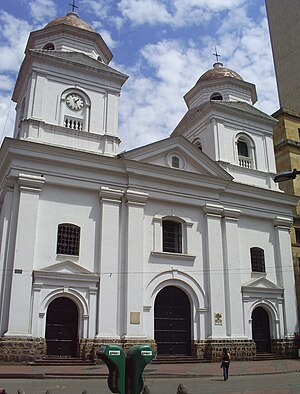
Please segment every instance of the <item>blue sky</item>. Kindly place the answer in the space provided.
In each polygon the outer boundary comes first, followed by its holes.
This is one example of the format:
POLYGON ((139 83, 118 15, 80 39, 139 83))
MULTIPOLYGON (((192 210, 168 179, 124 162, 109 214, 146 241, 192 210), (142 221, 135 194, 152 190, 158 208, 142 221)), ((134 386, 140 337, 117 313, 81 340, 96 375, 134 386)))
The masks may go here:
MULTIPOLYGON (((213 54, 216 48, 224 65, 236 71, 247 81, 255 84, 258 92, 258 102, 255 106, 270 115, 279 108, 270 41, 264 0, 80 0, 76 0, 79 16, 95 28, 110 48, 114 56, 111 66, 127 74, 129 78, 123 88, 120 100, 120 136, 122 140, 121 150, 129 149, 167 137, 172 131, 186 111, 183 95, 195 85, 197 79, 216 62, 213 54)), ((42 28, 50 21, 71 11, 70 0, 0 0, 0 138, 12 135, 14 121, 15 105, 10 99, 18 70, 23 59, 26 42, 30 31, 42 28)))

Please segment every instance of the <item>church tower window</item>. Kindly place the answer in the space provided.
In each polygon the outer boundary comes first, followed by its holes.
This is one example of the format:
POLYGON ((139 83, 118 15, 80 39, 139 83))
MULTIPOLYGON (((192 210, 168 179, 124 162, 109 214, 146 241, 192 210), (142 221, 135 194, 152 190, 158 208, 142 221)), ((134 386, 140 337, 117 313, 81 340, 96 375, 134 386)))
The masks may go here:
POLYGON ((217 101, 222 101, 223 99, 222 95, 220 93, 216 92, 212 94, 210 98, 210 100, 217 101))
POLYGON ((252 272, 266 272, 265 269, 265 265, 264 250, 260 248, 256 247, 252 247, 250 250, 252 272))
POLYGON ((67 223, 63 223, 58 225, 57 240, 57 249, 56 253, 59 254, 79 256, 80 234, 80 227, 76 225, 67 223))
POLYGON ((236 142, 236 146, 239 166, 246 168, 252 169, 255 168, 255 157, 254 144, 250 138, 246 135, 242 135, 237 138, 236 142))
POLYGON ((175 253, 182 253, 182 225, 181 223, 169 220, 163 220, 163 250, 164 252, 175 253))
POLYGON ((43 49, 46 50, 54 50, 55 48, 54 44, 52 43, 46 43, 48 44, 44 45, 43 49))

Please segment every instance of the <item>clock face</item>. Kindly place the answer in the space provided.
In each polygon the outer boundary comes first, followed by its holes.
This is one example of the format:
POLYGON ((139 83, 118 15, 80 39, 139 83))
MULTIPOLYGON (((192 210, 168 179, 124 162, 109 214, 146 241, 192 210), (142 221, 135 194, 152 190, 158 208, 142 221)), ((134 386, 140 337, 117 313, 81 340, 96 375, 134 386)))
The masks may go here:
POLYGON ((84 100, 83 99, 80 95, 75 93, 70 93, 66 98, 66 103, 69 108, 73 110, 78 111, 82 109, 84 104, 84 100))

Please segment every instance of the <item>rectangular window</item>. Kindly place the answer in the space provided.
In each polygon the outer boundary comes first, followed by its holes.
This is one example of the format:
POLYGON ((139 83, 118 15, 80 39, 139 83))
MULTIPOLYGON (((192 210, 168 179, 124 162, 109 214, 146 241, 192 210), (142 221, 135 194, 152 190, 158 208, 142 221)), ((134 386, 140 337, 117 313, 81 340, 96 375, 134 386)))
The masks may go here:
POLYGON ((165 252, 176 253, 182 253, 182 227, 181 223, 176 222, 168 220, 164 220, 163 223, 163 251, 165 252))
POLYGON ((70 224, 63 223, 58 226, 57 241, 57 254, 74 255, 79 257, 80 234, 80 227, 70 224))
POLYGON ((264 249, 254 247, 250 249, 251 263, 252 272, 266 272, 265 269, 265 264, 264 253, 264 249))

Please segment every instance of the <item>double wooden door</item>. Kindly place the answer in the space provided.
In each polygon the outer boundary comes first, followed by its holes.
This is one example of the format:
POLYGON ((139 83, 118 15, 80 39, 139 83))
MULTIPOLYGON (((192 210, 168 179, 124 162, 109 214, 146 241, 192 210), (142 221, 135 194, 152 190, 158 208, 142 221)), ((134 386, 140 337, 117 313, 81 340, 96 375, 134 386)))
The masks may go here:
POLYGON ((185 292, 178 288, 173 286, 167 286, 158 293, 155 302, 155 311, 154 324, 155 338, 158 349, 158 355, 180 356, 187 356, 191 354, 191 307, 190 302, 185 292))
POLYGON ((47 355, 51 356, 70 357, 76 357, 78 348, 78 311, 77 307, 73 301, 66 297, 60 297, 51 302, 48 308, 46 323, 46 333, 47 355))

